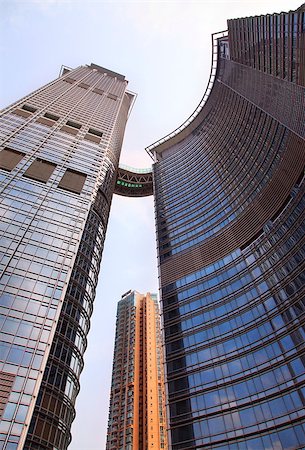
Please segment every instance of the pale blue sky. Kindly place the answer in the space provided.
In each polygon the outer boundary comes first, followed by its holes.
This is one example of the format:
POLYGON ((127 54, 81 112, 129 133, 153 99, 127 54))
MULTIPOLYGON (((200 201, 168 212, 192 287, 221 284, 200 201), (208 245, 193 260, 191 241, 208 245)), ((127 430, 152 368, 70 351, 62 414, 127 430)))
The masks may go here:
MULTIPOLYGON (((0 0, 0 48, 2 67, 0 78, 1 107, 6 106, 52 79, 57 77, 62 64, 75 68, 80 65, 95 63, 125 75, 130 82, 129 89, 139 94, 127 126, 121 162, 140 167, 148 167, 151 161, 143 149, 181 124, 192 112, 200 101, 208 80, 211 56, 211 33, 226 29, 226 19, 284 11, 297 8, 303 1, 287 0, 187 1, 163 1, 33 0, 0 0)), ((153 202, 151 198, 141 199, 128 199, 114 196, 91 330, 89 334, 89 344, 85 359, 85 368, 81 377, 81 392, 77 401, 77 415, 72 429, 73 441, 68 450, 104 450, 107 422, 115 323, 116 305, 122 294, 130 289, 155 292, 158 288, 153 202)))

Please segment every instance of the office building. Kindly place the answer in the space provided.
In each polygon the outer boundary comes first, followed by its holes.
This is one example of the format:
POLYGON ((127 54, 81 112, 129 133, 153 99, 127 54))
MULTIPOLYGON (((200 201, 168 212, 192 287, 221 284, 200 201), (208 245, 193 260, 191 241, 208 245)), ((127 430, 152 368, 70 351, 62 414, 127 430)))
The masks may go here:
POLYGON ((106 450, 128 450, 145 449, 154 450, 167 449, 164 385, 162 351, 160 325, 160 319, 157 296, 153 294, 142 295, 135 291, 128 291, 118 303, 111 392, 106 450))
MULTIPOLYGON (((0 378, 1 382, 0 409, 1 416, 0 447, 8 450, 23 449, 66 449, 71 439, 70 426, 75 416, 74 405, 79 388, 79 376, 83 366, 83 357, 92 309, 111 202, 117 179, 118 164, 125 125, 134 95, 127 91, 127 82, 124 76, 92 64, 72 70, 63 67, 60 77, 4 110, 1 117, 1 232, 1 320, 0 325, 1 335, 0 378)), ((129 189, 144 189, 129 185, 129 189)))
POLYGON ((228 21, 228 32, 213 34, 213 60, 209 85, 200 104, 192 116, 176 130, 147 149, 155 157, 154 176, 158 245, 162 295, 162 310, 165 339, 168 404, 171 449, 295 449, 305 447, 305 308, 304 293, 304 212, 305 114, 304 78, 305 74, 305 8, 303 4, 297 11, 228 21))

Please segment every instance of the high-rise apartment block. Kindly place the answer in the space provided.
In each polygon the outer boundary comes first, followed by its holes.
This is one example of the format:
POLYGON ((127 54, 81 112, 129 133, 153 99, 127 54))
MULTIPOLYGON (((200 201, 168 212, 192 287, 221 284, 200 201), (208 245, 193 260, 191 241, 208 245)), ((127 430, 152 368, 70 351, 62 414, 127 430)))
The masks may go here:
MULTIPOLYGON (((305 336, 304 267, 305 63, 305 8, 303 4, 297 11, 228 21, 228 31, 213 35, 213 57, 209 85, 197 109, 182 126, 147 149, 155 161, 153 172, 161 297, 162 325, 164 329, 169 448, 173 450, 202 449, 294 449, 305 447, 305 336)), ((152 173, 118 166, 122 138, 133 95, 126 90, 127 82, 123 76, 95 65, 64 71, 59 78, 3 111, 0 121, 1 153, 1 237, 0 284, 1 294, 0 401, 0 443, 6 450, 37 449, 66 449, 71 439, 70 432, 89 324, 112 194, 139 196, 152 194, 152 173)), ((124 383, 112 391, 112 399, 125 388, 124 383)), ((146 411, 141 420, 147 420, 146 411)))
POLYGON ((145 449, 154 450, 167 449, 167 438, 163 367, 159 309, 156 295, 152 294, 142 295, 135 291, 130 291, 123 295, 118 304, 114 355, 110 405, 107 441, 106 450, 126 450, 145 449))
POLYGON ((296 11, 228 21, 228 32, 213 35, 213 63, 210 82, 203 100, 193 115, 180 128, 148 149, 155 156, 154 178, 159 259, 162 294, 162 307, 166 353, 166 367, 171 449, 295 449, 305 447, 305 361, 304 234, 305 94, 304 90, 305 60, 305 5, 296 11))

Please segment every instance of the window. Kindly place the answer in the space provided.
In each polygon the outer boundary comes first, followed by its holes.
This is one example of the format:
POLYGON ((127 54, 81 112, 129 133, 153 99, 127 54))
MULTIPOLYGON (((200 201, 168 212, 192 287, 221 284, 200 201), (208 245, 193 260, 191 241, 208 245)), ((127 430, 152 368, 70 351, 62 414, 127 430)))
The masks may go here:
POLYGON ((90 86, 87 84, 82 82, 82 83, 79 84, 79 88, 80 87, 84 89, 88 89, 90 86))
POLYGON ((46 118, 54 121, 58 121, 59 120, 59 116, 54 115, 50 113, 46 112, 44 115, 45 118, 46 116, 46 118))
POLYGON ((12 110, 13 114, 15 114, 21 116, 25 118, 29 118, 27 117, 31 116, 31 113, 22 109, 21 109, 18 108, 13 111, 12 110))
POLYGON ((55 123, 55 122, 59 120, 59 117, 50 113, 45 113, 43 117, 39 117, 37 120, 37 122, 47 126, 52 127, 55 123))
POLYGON ((33 113, 37 111, 37 108, 35 108, 29 105, 25 104, 22 107, 23 110, 33 113))
POLYGON ((75 135, 77 134, 79 129, 81 128, 81 124, 79 124, 70 120, 68 120, 65 125, 61 128, 61 131, 67 132, 67 133, 75 135))
MULTIPOLYGON (((2 414, 9 397, 11 392, 12 387, 14 383, 15 377, 15 375, 6 372, 0 371, 0 383, 2 392, 1 392, 0 413, 0 418, 2 414)), ((16 379, 18 380, 21 378, 19 377, 16 379)))
POLYGON ((101 95, 104 93, 104 90, 98 88, 94 88, 93 91, 93 92, 98 94, 101 95))
POLYGON ((86 175, 82 173, 69 169, 67 169, 60 182, 58 186, 59 187, 75 193, 80 193, 82 189, 86 179, 86 175))
POLYGON ((70 77, 68 77, 63 80, 68 83, 72 84, 77 80, 75 80, 70 77))
POLYGON ((101 131, 94 129, 90 128, 85 136, 85 139, 89 140, 96 143, 100 143, 101 142, 101 138, 103 133, 101 131))
POLYGON ((67 125, 74 128, 79 129, 81 128, 81 125, 75 122, 69 120, 66 122, 66 126, 67 125))
POLYGON ((5 147, 0 153, 0 168, 9 171, 13 170, 15 167, 21 160, 25 155, 24 153, 5 147))
POLYGON ((56 165, 50 162, 37 158, 30 166, 24 174, 24 176, 25 176, 32 179, 43 182, 47 182, 50 177, 55 169, 56 165))
POLYGON ((102 132, 91 128, 88 130, 88 133, 92 134, 96 136, 102 137, 102 132))
POLYGON ((118 97, 116 95, 109 93, 108 96, 108 98, 115 100, 117 100, 118 97))

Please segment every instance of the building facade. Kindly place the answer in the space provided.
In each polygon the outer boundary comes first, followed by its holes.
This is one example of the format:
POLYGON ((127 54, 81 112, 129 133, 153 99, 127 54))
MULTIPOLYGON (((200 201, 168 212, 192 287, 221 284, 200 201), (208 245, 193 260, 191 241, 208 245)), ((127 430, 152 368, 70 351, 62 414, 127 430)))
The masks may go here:
POLYGON ((202 101, 195 112, 180 128, 147 149, 155 158, 154 173, 155 204, 162 300, 162 317, 165 339, 170 449, 295 449, 305 447, 305 364, 304 225, 305 101, 304 85, 305 63, 305 9, 303 4, 297 11, 228 21, 228 31, 213 35, 213 59, 210 82, 202 101))
POLYGON ((162 349, 160 326, 160 319, 157 296, 153 294, 142 295, 135 291, 130 291, 123 295, 118 304, 112 379, 107 440, 106 450, 167 449, 167 437, 162 349))
POLYGON ((1 153, 1 273, 0 328, 1 332, 0 373, 1 384, 0 407, 1 420, 0 447, 7 450, 24 449, 66 449, 71 439, 70 427, 75 415, 74 404, 79 388, 79 376, 83 366, 83 357, 92 309, 111 202, 116 183, 118 164, 123 136, 129 110, 134 96, 126 90, 127 82, 123 76, 92 64, 72 70, 64 69, 60 77, 4 110, 1 116, 1 153))

